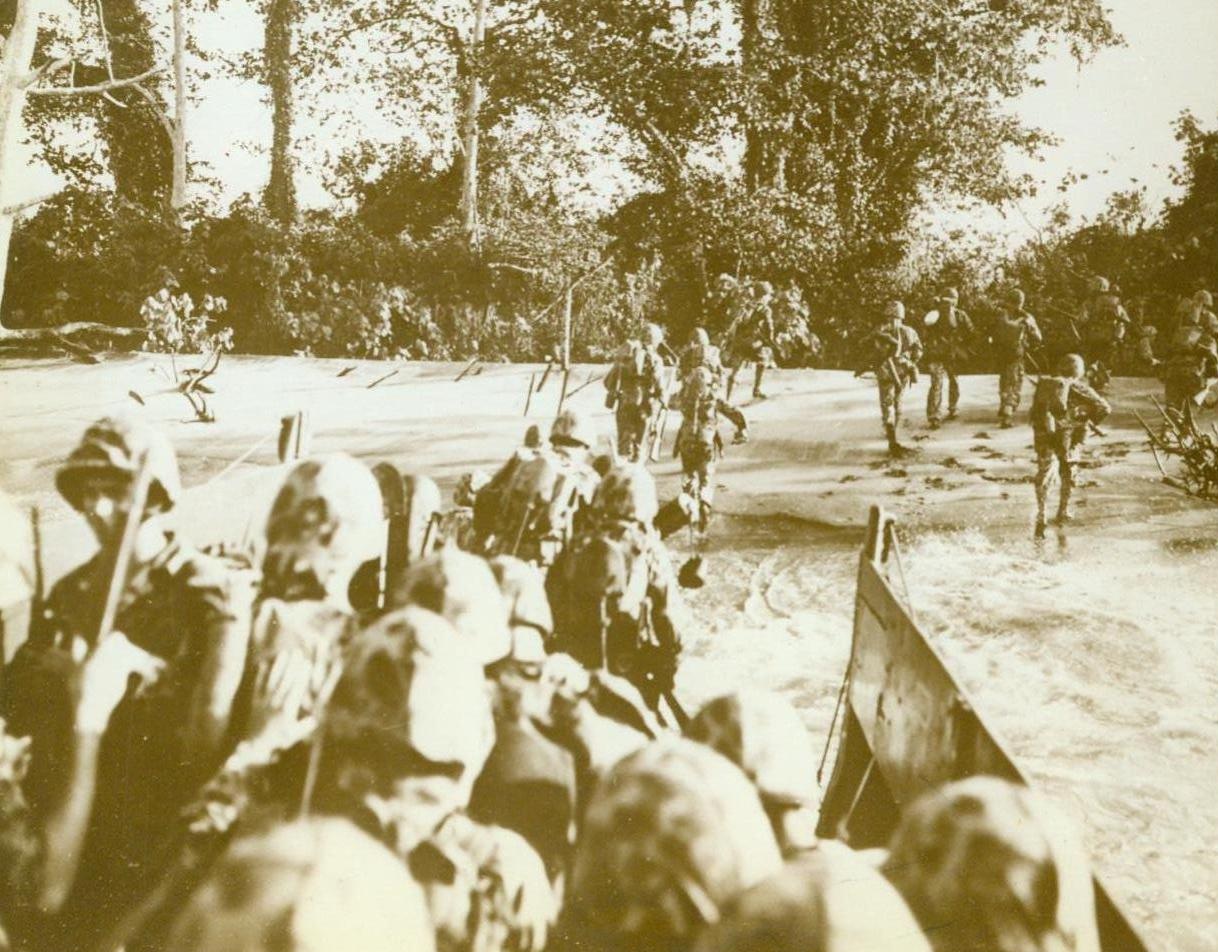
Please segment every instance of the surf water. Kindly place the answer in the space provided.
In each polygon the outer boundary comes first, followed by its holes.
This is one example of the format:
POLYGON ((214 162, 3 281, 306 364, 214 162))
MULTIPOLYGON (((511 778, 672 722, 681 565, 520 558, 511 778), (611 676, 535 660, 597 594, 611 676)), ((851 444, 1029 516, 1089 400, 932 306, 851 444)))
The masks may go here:
MULTIPOLYGON (((1200 952, 1218 948, 1218 796, 1218 526, 1212 535, 1107 539, 1051 536, 1046 544, 996 540, 978 531, 930 533, 905 540, 903 560, 910 597, 920 623, 969 692, 989 725, 1040 787, 1078 819, 1102 879, 1153 948, 1200 952)), ((849 652, 859 535, 786 520, 725 520, 707 560, 708 585, 689 599, 698 622, 677 688, 693 704, 742 683, 773 688, 792 699, 819 740, 826 735, 849 652)))

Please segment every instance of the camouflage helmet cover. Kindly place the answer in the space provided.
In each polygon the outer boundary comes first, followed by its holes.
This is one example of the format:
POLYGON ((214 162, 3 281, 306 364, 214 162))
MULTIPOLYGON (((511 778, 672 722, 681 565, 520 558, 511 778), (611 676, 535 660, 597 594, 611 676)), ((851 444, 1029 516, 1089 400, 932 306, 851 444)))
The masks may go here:
POLYGON ((928 952, 932 948, 900 894, 875 868, 847 846, 833 841, 823 841, 732 901, 720 922, 708 929, 698 940, 696 952, 928 952))
POLYGON ((1061 358, 1059 366, 1059 374, 1063 377, 1071 379, 1081 379, 1085 373, 1085 364, 1082 358, 1076 354, 1066 354, 1061 358))
POLYGON ((1106 277, 1099 275, 1095 275, 1090 280, 1089 285, 1090 291, 1094 294, 1105 294, 1110 292, 1110 283, 1106 277))
POLYGON ((718 918, 719 910, 733 897, 779 869, 779 851, 755 791, 738 768, 710 749, 683 738, 656 741, 619 761, 595 790, 586 812, 583 831, 576 848, 569 905, 577 912, 582 938, 603 947, 687 948, 697 930, 718 918))
POLYGON ((883 313, 886 320, 899 320, 903 321, 905 317, 905 307, 902 301, 896 300, 886 302, 883 313))
POLYGON ((600 482, 593 497, 593 508, 603 517, 616 520, 635 521, 649 526, 659 510, 654 479, 644 466, 636 464, 622 464, 613 468, 600 482))
POLYGON ((1194 294, 1193 301, 1205 308, 1213 308, 1213 298, 1210 291, 1204 289, 1200 289, 1194 294))
POLYGON ((345 453, 302 460, 287 475, 271 507, 266 527, 266 556, 264 562, 264 576, 270 579, 310 570, 322 583, 335 573, 350 571, 363 562, 376 557, 380 550, 384 508, 380 487, 369 469, 345 453))
POLYGON ((999 952, 1038 952, 1098 949, 1092 881, 1088 863, 1076 834, 1056 811, 1029 789, 995 777, 975 776, 929 792, 908 807, 893 838, 884 870, 929 934, 939 936, 951 948, 983 948, 999 952))
POLYGON ((664 341, 664 330, 658 324, 651 322, 644 323, 641 339, 644 344, 650 347, 657 347, 664 341))
POLYGON ((260 952, 272 948, 286 952, 318 952, 338 948, 356 948, 370 952, 389 952, 405 948, 422 952, 433 952, 435 939, 423 892, 405 867, 391 852, 346 820, 316 818, 277 826, 264 833, 239 839, 229 847, 177 917, 167 946, 182 952, 260 952))
POLYGON ((1024 291, 1018 287, 1011 287, 1006 294, 1006 300, 1009 305, 1016 309, 1020 309, 1024 306, 1026 299, 1024 291))
POLYGON ((940 293, 939 298, 940 301, 949 302, 953 304, 957 304, 959 300, 959 291, 954 287, 947 287, 940 293))
POLYGON ((173 508, 182 492, 175 451, 162 433, 146 421, 132 414, 121 414, 99 420, 87 428, 79 443, 56 474, 56 486, 61 495, 75 508, 80 509, 82 489, 89 478, 102 477, 130 480, 135 476, 144 460, 150 469, 149 506, 165 512, 173 508))
POLYGON ((552 425, 550 433, 550 442, 558 444, 579 445, 589 448, 595 445, 597 438, 595 423, 590 415, 574 409, 566 408, 557 416, 552 425))
POLYGON ((803 806, 816 799, 815 752, 811 736, 793 706, 780 695, 758 690, 743 689, 713 699, 702 708, 686 728, 687 736, 710 747, 736 764, 757 787, 764 800, 791 806, 803 806))
POLYGON ((490 566, 485 560, 449 545, 410 566, 391 591, 389 601, 392 607, 418 605, 444 617, 456 630, 458 641, 480 665, 489 665, 506 657, 511 653, 512 642, 509 627, 509 611, 490 566))
POLYGON ((410 750, 436 764, 460 764, 467 794, 493 746, 494 729, 485 678, 479 661, 467 650, 451 624, 433 612, 413 605, 387 614, 355 638, 346 667, 335 690, 326 719, 326 731, 336 747, 355 744, 378 762, 372 766, 380 769, 399 760, 387 753, 394 750, 410 750))

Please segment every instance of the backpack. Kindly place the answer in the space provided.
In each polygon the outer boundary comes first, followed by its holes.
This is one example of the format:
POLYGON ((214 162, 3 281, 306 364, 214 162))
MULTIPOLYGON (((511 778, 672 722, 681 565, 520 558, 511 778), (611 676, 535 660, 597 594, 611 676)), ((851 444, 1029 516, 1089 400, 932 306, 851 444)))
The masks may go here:
POLYGON ((515 555, 527 561, 549 564, 553 559, 553 550, 562 547, 573 532, 575 521, 589 495, 589 481, 579 467, 565 462, 552 452, 544 452, 520 464, 512 475, 502 496, 497 519, 493 555, 515 555))
POLYGON ((554 610, 556 646, 590 669, 604 668, 615 674, 628 676, 639 669, 638 655, 652 640, 650 633, 651 612, 648 569, 641 538, 632 528, 620 533, 603 531, 583 534, 575 539, 549 571, 545 585, 554 610))

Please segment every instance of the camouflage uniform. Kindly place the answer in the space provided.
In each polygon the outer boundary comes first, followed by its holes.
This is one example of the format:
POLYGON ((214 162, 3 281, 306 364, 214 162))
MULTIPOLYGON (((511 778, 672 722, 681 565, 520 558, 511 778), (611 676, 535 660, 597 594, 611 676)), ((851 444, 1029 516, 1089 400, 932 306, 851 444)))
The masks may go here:
POLYGON ((599 477, 586 460, 596 437, 590 419, 575 411, 567 410, 555 420, 550 448, 516 455, 479 495, 476 510, 487 512, 495 527, 484 544, 488 555, 511 555, 544 567, 549 565, 579 526, 583 511, 591 499, 599 477))
POLYGON ((943 418, 943 394, 945 382, 948 389, 948 419, 956 416, 960 395, 957 368, 966 359, 968 344, 974 333, 974 327, 967 313, 957 307, 958 295, 953 287, 939 299, 938 318, 932 323, 923 320, 922 338, 929 367, 930 384, 927 400, 927 419, 931 426, 937 426, 943 418))
POLYGON ((1182 413, 1204 390, 1209 380, 1218 376, 1218 359, 1212 339, 1207 343, 1198 333, 1191 344, 1176 347, 1165 362, 1164 373, 1165 394, 1164 407, 1182 413))
POLYGON ((594 523, 589 530, 578 535, 547 574, 546 586, 554 612, 556 649, 568 653, 588 668, 603 668, 630 681, 654 710, 663 694, 672 688, 687 619, 665 547, 651 527, 656 511, 654 482, 646 471, 636 466, 618 466, 603 479, 594 502, 594 523))
POLYGON ((771 343, 775 338, 772 304, 773 300, 773 290, 769 282, 761 281, 752 284, 753 296, 742 304, 742 312, 735 319, 730 330, 732 334, 732 343, 729 361, 731 368, 727 383, 727 393, 730 400, 738 373, 750 359, 755 365, 753 395, 754 399, 764 399, 761 387, 764 371, 773 362, 773 352, 771 343))
POLYGON ((920 337, 913 328, 903 324, 904 306, 896 301, 889 303, 886 312, 890 320, 872 335, 871 340, 875 354, 874 370, 877 382, 882 422, 888 439, 890 452, 898 452, 903 449, 898 442, 896 432, 901 418, 901 398, 906 387, 917 380, 917 362, 921 359, 922 347, 920 337))
MULTIPOLYGON (((252 593, 218 560, 200 553, 154 523, 143 525, 164 542, 152 559, 134 565, 119 600, 113 630, 168 664, 161 676, 142 693, 129 692, 117 706, 101 739, 93 803, 75 883, 63 916, 85 930, 71 941, 85 942, 112 923, 132 894, 148 884, 158 847, 172 831, 173 819, 225 753, 223 745, 246 662, 252 593)), ((72 757, 75 702, 70 682, 79 658, 94 650, 111 579, 114 538, 99 553, 57 582, 14 661, 5 699, 11 730, 34 738, 36 753, 26 788, 35 812, 41 814, 63 800, 72 757)), ((94 423, 56 477, 60 492, 78 509, 92 479, 131 482, 143 459, 153 475, 145 514, 169 511, 181 492, 172 448, 156 431, 130 417, 94 423)))
POLYGON ((379 838, 409 864, 423 888, 441 949, 515 947, 527 950, 542 946, 557 910, 542 859, 519 835, 502 828, 478 824, 462 814, 491 751, 495 736, 488 688, 477 655, 469 650, 468 637, 438 615, 414 605, 391 613, 358 637, 326 718, 316 802, 318 811, 346 816, 379 838))
POLYGON ((632 342, 623 348, 605 379, 607 393, 606 406, 614 406, 617 431, 617 451, 621 458, 636 461, 647 440, 649 429, 653 425, 657 410, 665 398, 663 377, 664 363, 658 351, 660 337, 657 333, 645 340, 632 342))
POLYGON ((696 368, 686 380, 678 401, 683 417, 674 448, 681 460, 683 473, 682 492, 693 509, 691 520, 704 529, 709 518, 714 494, 714 476, 718 461, 722 454, 722 442, 718 429, 719 415, 723 414, 737 426, 737 441, 747 439, 747 423, 737 409, 718 397, 710 371, 705 368, 696 368))
POLYGON ((1119 295, 1110 285, 1106 278, 1096 277, 1092 283, 1092 296, 1084 306, 1080 319, 1085 340, 1085 357, 1093 373, 1108 375, 1115 366, 1114 355, 1124 337, 1126 329, 1130 322, 1130 317, 1121 303, 1119 295))
POLYGON ((1036 386, 1031 415, 1037 460, 1036 487, 1038 533, 1043 530, 1048 493, 1055 476, 1060 476, 1061 483, 1058 519, 1063 521, 1069 518, 1069 504, 1077 461, 1077 451, 1085 437, 1088 424, 1097 424, 1107 416, 1110 406, 1088 385, 1082 381, 1081 360, 1071 367, 1071 376, 1043 377, 1036 386))
POLYGON ((998 317, 993 337, 1000 365, 999 382, 999 395, 1000 399, 999 420, 1004 426, 1010 426, 1013 417, 1020 405, 1025 374, 1025 364, 1029 344, 1038 345, 1042 342, 1042 336, 1035 318, 1020 307, 1005 307, 998 317))

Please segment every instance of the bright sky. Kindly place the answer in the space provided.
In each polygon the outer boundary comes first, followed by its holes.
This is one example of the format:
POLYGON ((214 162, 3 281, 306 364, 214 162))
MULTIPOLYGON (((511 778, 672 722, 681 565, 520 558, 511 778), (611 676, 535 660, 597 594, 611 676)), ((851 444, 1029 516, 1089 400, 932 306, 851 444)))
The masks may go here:
MULTIPOLYGON (((1153 206, 1172 193, 1167 170, 1181 155, 1171 131, 1171 121, 1186 107, 1199 115, 1206 126, 1218 122, 1218 0, 1108 0, 1113 22, 1128 41, 1125 47, 1107 51, 1080 69, 1064 50, 1041 69, 1045 85, 1028 93, 1014 106, 1021 116, 1058 137, 1062 143, 1045 151, 1043 162, 1018 160, 1016 169, 1033 173, 1043 184, 1039 197, 1022 203, 1021 212, 1035 224, 1043 220, 1046 208, 1062 198, 1055 186, 1069 170, 1088 176, 1068 193, 1073 213, 1081 218, 1099 212, 1111 191, 1145 184, 1153 206)), ((261 190, 267 175, 266 151, 270 136, 269 115, 259 86, 227 80, 211 81, 206 101, 196 106, 191 118, 192 158, 205 160, 226 188, 227 198, 261 190)), ((209 23, 204 41, 222 38, 227 48, 238 35, 252 48, 261 44, 261 24, 251 7, 230 3, 223 6, 222 21, 209 23)), ((55 182, 31 162, 12 191, 4 190, 11 200, 46 192, 55 182)), ((973 223, 984 231, 1005 234, 1008 241, 1019 241, 1030 229, 1018 212, 973 223)), ((299 186, 304 202, 319 205, 328 200, 317 173, 308 170, 299 186)), ((353 99, 354 114, 364 114, 371 138, 391 136, 396 132, 370 109, 353 99)), ((302 131, 318 133, 322 150, 340 147, 327 130, 310 129, 308 106, 302 103, 298 118, 302 131)))

